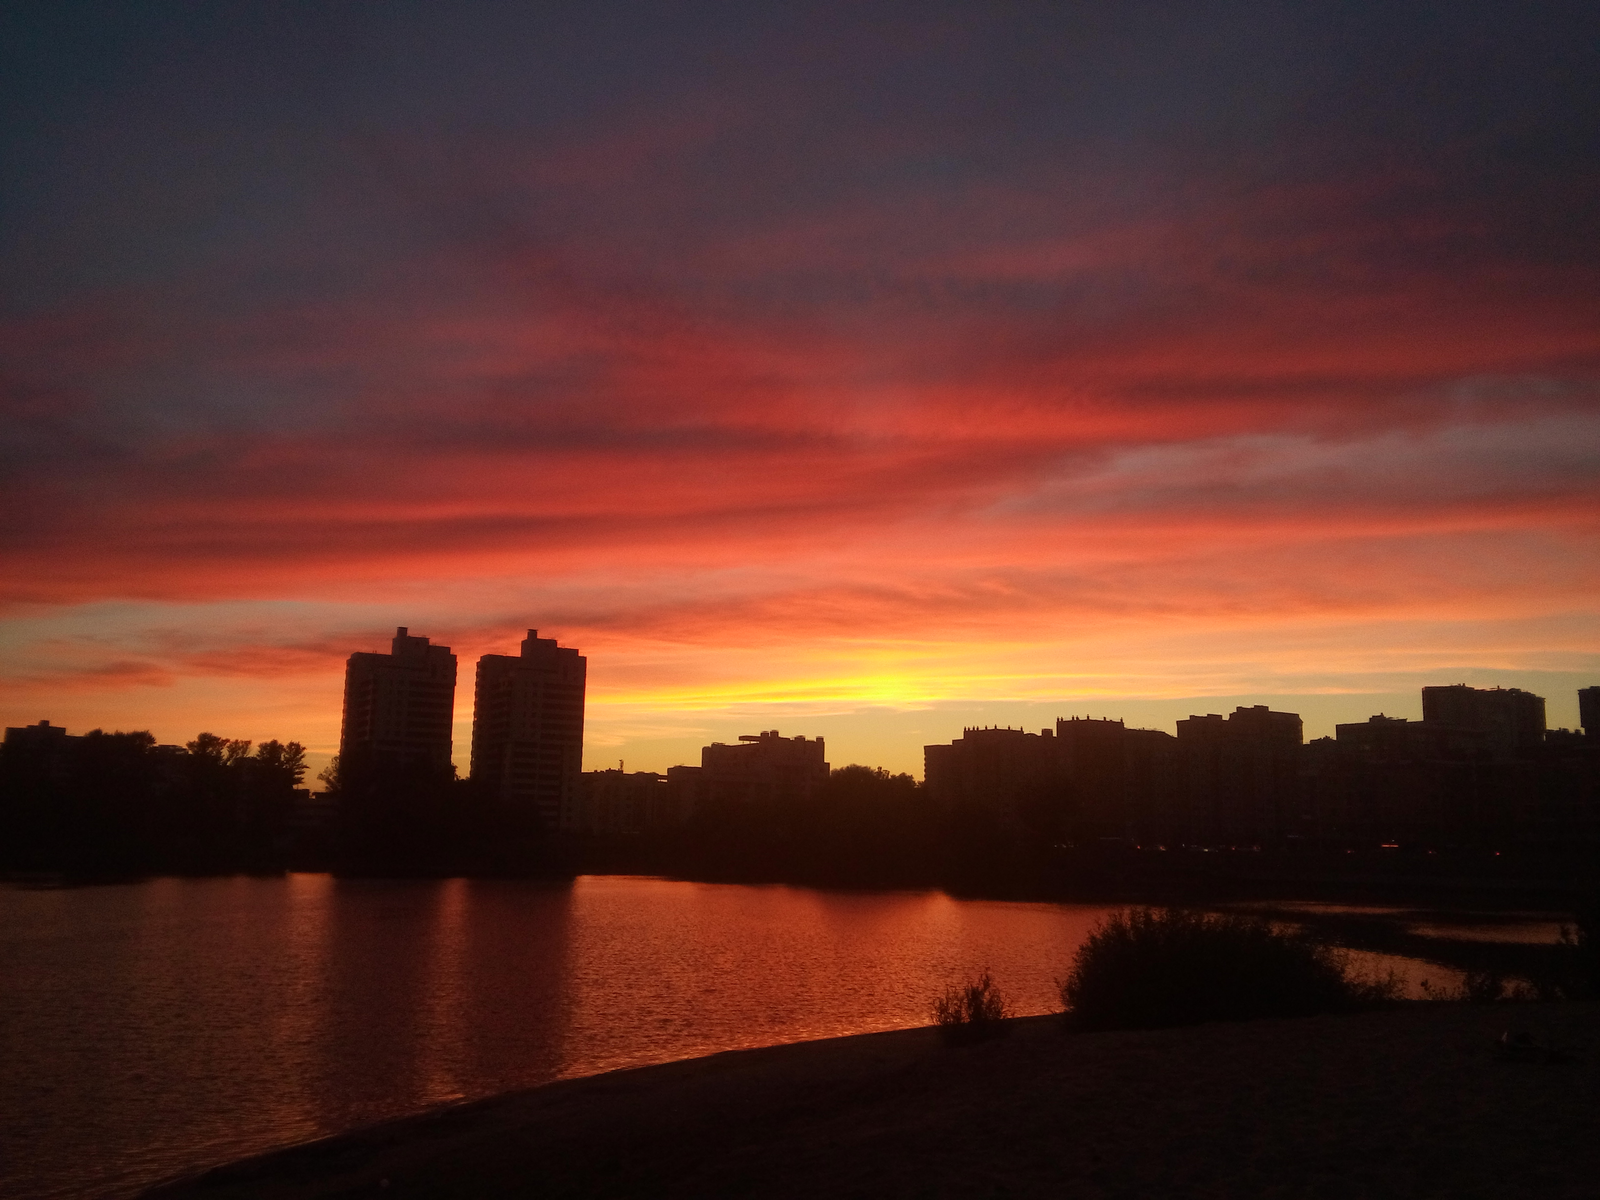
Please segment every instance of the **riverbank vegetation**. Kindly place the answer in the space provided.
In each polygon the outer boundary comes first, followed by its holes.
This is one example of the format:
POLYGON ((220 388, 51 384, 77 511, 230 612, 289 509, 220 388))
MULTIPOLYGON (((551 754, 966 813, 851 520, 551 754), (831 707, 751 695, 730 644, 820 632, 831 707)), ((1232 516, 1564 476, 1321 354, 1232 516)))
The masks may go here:
POLYGON ((949 986, 933 1005, 934 1022, 947 1042, 953 1044, 963 1044, 999 1036, 1010 1028, 1005 1022, 1010 1015, 1009 1006, 1002 992, 995 985, 987 968, 977 979, 969 983, 949 986))
MULTIPOLYGON (((301 870, 380 876, 647 874, 717 882, 778 883, 840 888, 938 888, 972 898, 1197 905, 1303 899, 1503 910, 1564 908, 1593 881, 1595 855, 1583 844, 1559 853, 1497 853, 1478 847, 1362 846, 1298 843, 1232 846, 1145 845, 1114 838, 1079 839, 1068 830, 970 803, 941 809, 911 776, 858 765, 837 768, 815 792, 778 806, 705 802, 678 822, 627 833, 583 835, 548 831, 474 781, 404 772, 362 781, 325 772, 320 796, 303 789, 304 751, 294 743, 251 744, 204 733, 185 747, 158 747, 149 733, 96 733, 33 747, 8 743, 0 757, 0 872, 75 876, 301 870)), ((1544 950, 1488 951, 1462 944, 1463 967, 1527 976, 1538 966, 1520 962, 1544 950)), ((1401 937, 1392 926, 1344 932, 1353 937, 1401 937)))
POLYGON ((1149 1028, 1267 1017, 1290 1017, 1352 1010, 1394 999, 1400 990, 1394 977, 1363 979, 1354 972, 1347 954, 1304 935, 1280 930, 1265 920, 1247 915, 1202 913, 1176 909, 1134 909, 1115 912, 1098 924, 1077 951, 1059 992, 1070 1023, 1082 1029, 1149 1028))
MULTIPOLYGON (((1069 1026, 1083 1030, 1173 1027, 1212 1021, 1305 1016, 1381 1007, 1399 999, 1401 982, 1392 974, 1364 974, 1355 967, 1349 950, 1329 943, 1310 929, 1276 923, 1259 914, 1200 912, 1178 908, 1117 910, 1098 923, 1075 953, 1068 975, 1057 983, 1069 1026)), ((1489 968, 1467 967, 1459 985, 1423 988, 1429 999, 1477 1004, 1594 1000, 1600 997, 1600 940, 1596 936, 1594 899, 1586 898, 1577 905, 1575 925, 1563 928, 1559 944, 1544 947, 1536 969, 1520 979, 1489 968)))
POLYGON ((0 758, 0 868, 12 872, 59 872, 86 876, 159 873, 219 873, 280 870, 291 849, 293 805, 305 770, 305 750, 299 743, 270 740, 252 748, 252 742, 203 732, 184 746, 158 746, 150 733, 92 731, 79 737, 40 737, 35 744, 7 744, 0 758))
POLYGON ((941 809, 911 776, 855 765, 835 769, 815 795, 779 808, 724 804, 703 805, 682 825, 572 840, 570 851, 581 872, 660 875, 709 881, 853 888, 941 888, 955 895, 976 898, 1195 905, 1292 898, 1507 909, 1562 909, 1593 875, 1595 857, 1586 845, 1553 852, 1498 852, 1480 847, 1370 846, 1299 841, 1240 845, 1148 845, 1118 838, 1084 838, 972 803, 941 809))

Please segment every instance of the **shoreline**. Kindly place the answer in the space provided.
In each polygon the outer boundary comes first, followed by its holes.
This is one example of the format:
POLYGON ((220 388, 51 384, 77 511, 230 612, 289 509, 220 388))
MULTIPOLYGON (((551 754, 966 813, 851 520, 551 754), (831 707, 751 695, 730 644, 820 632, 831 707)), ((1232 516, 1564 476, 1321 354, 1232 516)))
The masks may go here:
POLYGON ((1408 1002, 1360 1014, 1137 1031, 1065 1034, 1058 1016, 1016 1018, 1007 1037, 966 1047, 945 1047, 931 1027, 738 1050, 555 1082, 451 1106, 255 1156, 148 1190, 147 1200, 283 1200, 329 1196, 978 1194, 1059 1195, 1064 1188, 1102 1195, 1346 1194, 1587 1196, 1600 1169, 1600 1005, 1590 1003, 1489 1005, 1408 1002), (1495 1040, 1510 1029, 1565 1053, 1562 1062, 1506 1060, 1495 1040))
POLYGON ((488 882, 517 882, 564 888, 585 877, 603 879, 631 878, 736 887, 783 887, 842 894, 901 894, 937 891, 958 900, 1063 905, 1099 904, 1109 907, 1183 907, 1247 913, 1299 925, 1316 938, 1343 949, 1392 955, 1435 964, 1454 971, 1483 971, 1529 982, 1558 974, 1565 951, 1557 942, 1449 937, 1448 925, 1541 922, 1565 926, 1571 923, 1570 909, 1549 906, 1537 907, 1491 902, 1512 898, 1462 895, 1380 899, 1365 894, 1310 899, 1245 897, 1177 900, 1156 895, 1125 896, 1117 900, 969 894, 936 887, 860 887, 776 881, 737 882, 666 875, 600 874, 559 879, 539 876, 338 876, 328 872, 285 872, 264 874, 204 875, 160 875, 92 878, 0 873, 0 885, 26 890, 71 890, 101 886, 127 886, 165 878, 192 881, 235 878, 272 879, 294 874, 323 874, 344 882, 369 883, 441 882, 457 878, 488 882), (1430 934, 1411 933, 1403 925, 1417 919, 1430 919, 1445 928, 1430 934))
POLYGON ((961 886, 933 881, 845 880, 796 876, 598 869, 561 873, 525 872, 345 872, 308 866, 257 870, 138 871, 103 873, 39 871, 0 871, 0 887, 39 891, 72 890, 134 885, 159 880, 274 879, 297 875, 325 875, 347 883, 422 883, 458 880, 566 886, 581 878, 635 878, 726 886, 801 888, 825 893, 876 894, 939 892, 958 900, 1123 907, 1262 908, 1296 905, 1341 905, 1366 908, 1395 908, 1444 913, 1532 914, 1570 919, 1576 899, 1595 890, 1594 882, 1521 878, 1508 880, 1395 878, 1385 879, 1311 877, 1221 880, 1225 886, 1175 887, 1163 880, 1132 881, 1103 887, 1021 888, 961 886))
POLYGON ((302 874, 323 875, 350 882, 515 881, 561 885, 582 877, 635 878, 736 886, 775 886, 850 893, 942 892, 956 899, 1011 902, 1156 906, 1268 905, 1309 903, 1426 908, 1442 911, 1569 911, 1573 899, 1600 888, 1594 876, 1369 874, 1280 873, 1256 875, 1219 874, 1185 879, 1155 875, 1108 880, 1091 871, 1071 887, 1005 886, 942 879, 842 878, 824 875, 647 869, 648 864, 579 863, 570 870, 477 870, 473 869, 355 870, 327 864, 205 869, 134 868, 101 871, 26 869, 0 869, 0 886, 45 890, 121 886, 161 879, 201 880, 239 878, 270 879, 302 874))

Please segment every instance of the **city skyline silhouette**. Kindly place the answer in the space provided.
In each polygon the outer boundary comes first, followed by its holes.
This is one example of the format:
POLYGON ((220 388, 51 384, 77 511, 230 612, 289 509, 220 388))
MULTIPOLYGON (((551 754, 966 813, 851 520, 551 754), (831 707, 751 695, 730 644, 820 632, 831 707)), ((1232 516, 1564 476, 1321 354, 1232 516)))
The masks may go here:
POLYGON ((1600 379, 1600 5, 1567 0, 640 3, 11 0, 0 7, 0 1085, 0 1195, 17 1200, 345 1196, 1590 1195, 1600 1163, 1600 379))

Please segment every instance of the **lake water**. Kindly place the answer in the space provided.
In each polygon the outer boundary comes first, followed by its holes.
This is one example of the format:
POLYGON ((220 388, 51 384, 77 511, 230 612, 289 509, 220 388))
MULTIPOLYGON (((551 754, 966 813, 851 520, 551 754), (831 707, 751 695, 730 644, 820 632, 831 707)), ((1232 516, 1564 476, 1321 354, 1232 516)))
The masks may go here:
POLYGON ((1054 981, 1105 907, 954 900, 939 892, 861 894, 589 876, 564 886, 511 881, 341 881, 317 874, 276 879, 165 880, 65 890, 0 889, 0 1194, 13 1199, 125 1195, 163 1177, 441 1104, 562 1078, 738 1048, 927 1024, 932 1000, 944 987, 988 968, 1019 1014, 1059 1009, 1054 981))

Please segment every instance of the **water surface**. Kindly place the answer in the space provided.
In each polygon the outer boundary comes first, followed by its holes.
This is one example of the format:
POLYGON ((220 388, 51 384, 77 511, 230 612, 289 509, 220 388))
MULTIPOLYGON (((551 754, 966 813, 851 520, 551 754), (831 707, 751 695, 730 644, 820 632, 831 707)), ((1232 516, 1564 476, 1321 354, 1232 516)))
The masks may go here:
POLYGON ((0 1087, 4 1105, 0 1193, 16 1198, 116 1194, 181 1171, 439 1104, 559 1078, 749 1046, 925 1024, 932 996, 947 983, 989 966, 1022 1012, 1047 1012, 1056 1002, 1053 982, 1100 908, 954 901, 940 893, 859 895, 615 878, 582 878, 569 887, 505 881, 367 882, 298 874, 285 879, 159 880, 129 885, 46 891, 0 890, 0 1087))
POLYGON ((559 886, 516 881, 337 881, 324 875, 272 879, 157 880, 127 885, 55 890, 0 889, 0 1195, 17 1200, 126 1194, 162 1177, 449 1102, 567 1077, 738 1048, 927 1024, 932 999, 947 985, 988 968, 1019 1014, 1057 1010, 1055 981, 1104 907, 955 900, 939 892, 857 894, 592 876, 559 886))

